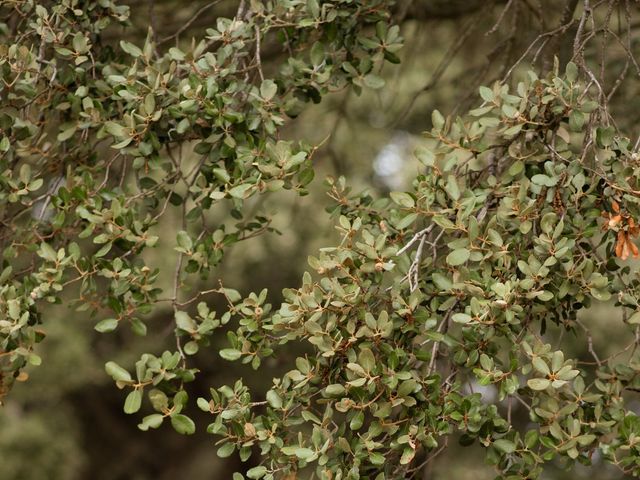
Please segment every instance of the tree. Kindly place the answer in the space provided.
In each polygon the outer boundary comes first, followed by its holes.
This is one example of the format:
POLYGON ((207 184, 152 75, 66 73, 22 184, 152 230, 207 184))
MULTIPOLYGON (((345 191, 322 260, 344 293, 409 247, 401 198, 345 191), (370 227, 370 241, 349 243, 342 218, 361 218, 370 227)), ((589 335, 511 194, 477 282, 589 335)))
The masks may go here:
MULTIPOLYGON (((218 457, 254 458, 246 478, 395 479, 428 476, 428 467, 456 435, 462 445, 480 444, 501 478, 536 478, 555 457, 590 465, 596 453, 626 473, 638 474, 638 417, 628 406, 628 393, 637 389, 638 278, 623 261, 638 256, 638 148, 622 134, 632 117, 616 116, 615 97, 633 86, 626 73, 637 65, 633 56, 633 14, 628 2, 569 2, 551 15, 524 2, 499 3, 492 32, 508 30, 476 81, 485 81, 467 114, 447 118, 434 110, 428 139, 415 152, 421 165, 411 189, 375 198, 368 192, 352 194, 344 177, 326 180, 341 243, 311 257, 300 287, 285 289, 280 305, 269 303, 266 290, 245 295, 221 282, 211 286, 218 265, 232 245, 273 231, 270 218, 255 210, 255 199, 285 189, 303 196, 314 177, 313 159, 322 146, 283 140, 283 125, 332 91, 385 88, 381 65, 399 63, 400 22, 420 14, 420 9, 363 1, 241 2, 231 19, 219 17, 201 40, 170 47, 199 17, 201 9, 175 33, 160 39, 152 24, 143 42, 109 39, 110 23, 128 24, 128 8, 108 2, 34 4, 30 1, 7 3, 2 56, 3 271, 1 275, 0 376, 3 397, 17 380, 26 380, 25 366, 41 362, 34 350, 43 337, 47 303, 66 302, 97 317, 94 329, 105 334, 129 327, 136 335, 146 336, 148 319, 167 305, 172 309, 175 348, 150 346, 132 366, 107 361, 106 372, 124 392, 124 413, 153 412, 141 417, 139 427, 148 431, 168 422, 179 434, 195 433, 194 404, 211 417, 206 431, 216 437, 218 457), (225 360, 265 370, 264 360, 292 348, 303 351, 257 398, 241 379, 195 396, 189 387, 199 374, 194 359, 213 348, 225 360), (630 344, 605 360, 595 352, 589 330, 576 315, 594 301, 612 301, 628 326, 630 344), (549 339, 546 328, 582 335, 592 361, 570 358, 561 335, 549 339), (537 16, 542 30, 521 38, 515 34, 521 8, 537 16), (489 402, 473 386, 495 386, 498 399, 489 402), (148 253, 163 248, 173 256, 171 264, 148 253), (511 414, 519 405, 529 422, 517 422, 511 414), (504 63, 501 70, 489 69, 496 57, 504 63), (534 70, 518 68, 526 59, 534 70)), ((475 26, 470 21, 431 78, 412 100, 438 83, 475 26)), ((425 2, 425 8, 445 17, 486 13, 473 4, 425 2)))

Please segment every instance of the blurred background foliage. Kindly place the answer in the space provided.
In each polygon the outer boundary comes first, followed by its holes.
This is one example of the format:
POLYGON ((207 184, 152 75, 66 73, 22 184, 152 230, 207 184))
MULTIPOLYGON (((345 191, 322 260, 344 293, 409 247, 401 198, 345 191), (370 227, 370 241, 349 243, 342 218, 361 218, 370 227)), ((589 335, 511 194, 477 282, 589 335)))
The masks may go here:
MULTIPOLYGON (((318 106, 311 106, 286 125, 285 136, 319 146, 314 156, 316 175, 308 196, 300 198, 284 191, 258 201, 254 208, 271 213, 280 234, 262 235, 231 251, 217 272, 227 285, 246 293, 268 288, 271 302, 278 304, 281 288, 297 286, 309 255, 337 239, 329 213, 322 213, 330 204, 322 182, 327 175, 345 175, 355 190, 369 189, 375 195, 407 187, 419 169, 411 153, 423 140, 420 133, 430 128, 430 112, 435 108, 447 114, 461 113, 477 102, 477 88, 503 78, 530 45, 535 45, 518 68, 526 69, 534 56, 537 70, 550 70, 555 54, 565 64, 571 52, 571 29, 556 37, 538 37, 562 25, 573 16, 577 1, 545 0, 400 0, 394 13, 400 23, 406 47, 400 52, 401 64, 384 66, 385 88, 376 91, 336 92, 318 106)), ((37 352, 45 359, 42 366, 29 368, 30 381, 17 385, 0 412, 0 480, 70 480, 90 478, 98 480, 194 479, 231 478, 231 472, 248 468, 234 458, 218 460, 211 437, 202 432, 192 436, 177 435, 167 424, 158 430, 138 431, 136 419, 122 414, 122 397, 102 368, 108 358, 129 365, 145 350, 162 351, 162 345, 173 341, 171 310, 150 320, 153 334, 131 342, 129 329, 121 329, 114 335, 101 335, 93 330, 94 321, 64 306, 51 306, 44 326, 48 337, 37 352)), ((130 0, 131 27, 111 27, 104 40, 115 44, 122 39, 141 44, 150 25, 164 45, 183 44, 197 38, 221 16, 232 17, 239 1, 130 0)), ((268 389, 272 379, 243 366, 223 362, 212 348, 198 354, 195 366, 203 371, 193 389, 194 397, 205 393, 210 385, 220 385, 240 376, 257 391, 268 389)), ((430 478, 491 479, 495 474, 483 464, 480 446, 465 448, 453 445, 431 465, 430 478)), ((603 304, 581 315, 593 338, 594 349, 606 357, 625 346, 627 330, 614 317, 614 310, 603 304)), ((640 99, 637 80, 623 82, 609 101, 619 128, 635 139, 639 133, 640 99)), ((611 70, 604 73, 613 83, 623 70, 637 77, 637 65, 629 65, 627 50, 636 51, 640 35, 633 31, 628 45, 612 40, 606 52, 611 70)), ((621 478, 619 471, 603 466, 565 471, 560 464, 549 469, 544 478, 621 478)), ((270 360, 268 366, 277 376, 299 352, 288 352, 270 360)), ((635 15, 639 19, 637 2, 614 1, 613 15, 635 15)), ((263 58, 265 71, 279 56, 278 46, 269 46, 263 58)), ((585 342, 576 339, 571 356, 588 359, 585 342)), ((159 225, 159 230, 173 235, 176 225, 159 225)), ((551 340, 560 334, 551 327, 545 335, 551 340)), ((161 260, 163 252, 156 248, 153 252, 161 260)), ((514 414, 527 418, 516 408, 514 414)))

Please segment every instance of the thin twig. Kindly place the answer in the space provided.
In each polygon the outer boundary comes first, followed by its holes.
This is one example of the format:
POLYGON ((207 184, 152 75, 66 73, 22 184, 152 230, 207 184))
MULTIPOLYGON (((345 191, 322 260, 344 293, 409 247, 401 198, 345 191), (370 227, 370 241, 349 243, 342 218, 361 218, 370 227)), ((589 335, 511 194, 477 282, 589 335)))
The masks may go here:
POLYGON ((422 252, 426 238, 423 234, 421 239, 417 250, 416 251, 416 255, 412 263, 409 271, 409 275, 410 291, 413 292, 417 289, 419 282, 419 273, 421 260, 422 256, 422 252))
POLYGON ((582 328, 587 336, 588 351, 594 359, 598 367, 602 366, 601 365, 601 361, 598 356, 593 347, 593 339, 589 330, 580 320, 576 319, 576 323, 582 328))
POLYGON ((583 50, 581 47, 581 39, 586 21, 590 13, 590 0, 584 0, 583 7, 583 12, 581 16, 573 43, 574 57, 578 56, 582 58, 583 50))
MULTIPOLYGON (((436 366, 440 341, 435 341, 432 349, 431 356, 427 370, 426 377, 430 376, 433 372, 436 366)), ((456 307, 458 302, 456 301, 448 311, 440 324, 438 329, 438 333, 441 333, 447 329, 448 323, 451 316, 454 308, 456 307)))
POLYGON ((200 15, 210 8, 221 2, 223 0, 215 0, 202 7, 181 27, 173 34, 162 39, 158 42, 158 46, 177 37, 190 27, 200 15))
POLYGON ((535 45, 542 40, 546 39, 548 37, 552 37, 563 33, 571 27, 576 21, 572 18, 569 22, 555 29, 541 34, 537 36, 526 49, 525 51, 513 65, 509 69, 503 77, 501 82, 504 83, 511 75, 515 69, 529 54, 535 45))
POLYGON ((261 53, 261 35, 259 27, 256 24, 255 28, 256 40, 256 65, 261 81, 264 81, 264 75, 262 70, 261 53))
POLYGON ((395 126, 410 113, 416 101, 421 95, 435 87, 470 35, 479 24, 477 16, 474 16, 461 27, 461 33, 456 36, 456 40, 445 53, 441 60, 434 71, 428 83, 413 94, 403 111, 394 121, 392 126, 395 126))
POLYGON ((499 16, 498 19, 494 25, 490 30, 485 33, 485 35, 490 35, 496 32, 501 24, 507 12, 513 4, 515 0, 509 0, 499 16))
POLYGON ((396 256, 400 256, 405 252, 418 240, 425 235, 431 232, 435 226, 435 224, 430 224, 429 226, 423 229, 416 233, 408 243, 396 253, 396 256))

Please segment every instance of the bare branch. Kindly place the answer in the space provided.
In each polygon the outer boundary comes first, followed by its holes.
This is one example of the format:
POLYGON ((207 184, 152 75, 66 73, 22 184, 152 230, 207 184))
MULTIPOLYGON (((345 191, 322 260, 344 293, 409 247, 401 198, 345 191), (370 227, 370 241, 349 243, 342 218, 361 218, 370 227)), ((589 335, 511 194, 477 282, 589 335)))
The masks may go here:
POLYGON ((158 45, 160 45, 178 37, 192 25, 200 16, 204 12, 214 6, 220 3, 223 0, 215 0, 202 7, 181 27, 173 34, 166 37, 158 41, 158 45))

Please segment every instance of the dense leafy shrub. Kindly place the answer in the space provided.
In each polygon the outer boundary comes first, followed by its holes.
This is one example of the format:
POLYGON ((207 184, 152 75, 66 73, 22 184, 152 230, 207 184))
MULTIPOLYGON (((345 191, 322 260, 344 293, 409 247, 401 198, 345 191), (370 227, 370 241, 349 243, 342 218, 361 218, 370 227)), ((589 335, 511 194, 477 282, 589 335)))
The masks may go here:
POLYGON ((247 478, 394 479, 414 477, 456 436, 463 445, 481 444, 501 478, 533 478, 556 456, 589 465, 596 453, 628 473, 638 474, 640 418, 628 408, 624 391, 638 389, 639 280, 622 261, 638 256, 638 150, 616 130, 600 85, 578 47, 573 61, 540 77, 532 72, 519 82, 502 81, 480 89, 480 105, 461 118, 446 119, 434 111, 427 143, 415 153, 422 164, 410 192, 392 192, 387 199, 351 193, 344 178, 327 180, 341 243, 312 257, 300 288, 285 290, 283 305, 269 305, 266 290, 245 296, 221 283, 208 290, 194 289, 197 278, 208 279, 230 245, 271 230, 269 218, 252 215, 251 198, 284 188, 302 194, 313 177, 312 158, 316 148, 281 140, 280 129, 286 118, 335 89, 385 86, 377 70, 383 61, 398 62, 399 28, 390 24, 389 1, 242 2, 234 19, 221 19, 192 48, 160 50, 151 30, 144 45, 102 43, 100 34, 112 22, 127 22, 127 9, 108 1, 82 3, 71 0, 47 4, 19 1, 2 8, 20 13, 7 44, 0 44, 3 104, 0 116, 2 162, 3 248, 0 333, 2 396, 16 379, 25 380, 24 366, 41 362, 33 348, 42 339, 41 306, 74 292, 74 307, 97 316, 96 330, 107 333, 128 326, 137 334, 146 335, 145 316, 169 304, 174 311, 176 351, 149 351, 130 367, 108 361, 106 371, 124 392, 124 412, 134 414, 147 407, 155 412, 140 418, 142 431, 169 423, 179 433, 192 434, 197 428, 188 411, 195 405, 212 416, 207 431, 216 437, 218 456, 261 457, 247 478), (262 360, 294 345, 307 349, 263 397, 255 398, 240 378, 233 385, 214 386, 207 397, 190 398, 189 385, 198 372, 190 360, 222 334, 229 344, 218 352, 221 358, 263 368, 262 360), (619 355, 601 360, 586 337, 593 362, 565 358, 560 338, 553 347, 544 335, 550 325, 579 335, 585 329, 575 315, 595 301, 612 301, 623 314, 634 341, 619 355), (267 42, 282 42, 287 53, 277 72, 263 72, 261 50, 267 42), (148 250, 170 243, 176 255, 171 264, 149 261, 148 250), (530 422, 519 425, 510 418, 514 402, 526 408, 530 422), (201 298, 212 293, 223 297, 228 308, 216 312, 201 298), (178 218, 182 226, 176 235, 165 233, 165 218, 178 218), (214 225, 213 210, 225 210, 236 220, 214 225), (172 286, 163 290, 157 280, 169 271, 172 286), (199 159, 191 165, 182 151, 194 150, 199 159), (474 391, 491 385, 495 400, 474 391))
MULTIPOLYGON (((159 55, 151 32, 142 48, 122 40, 118 46, 102 45, 100 34, 113 22, 127 22, 128 8, 106 0, 82 5, 74 0, 41 4, 25 1, 3 6, 17 22, 10 44, 0 44, 3 99, 0 121, 3 170, 1 198, 8 226, 4 234, 2 303, 7 319, 0 325, 3 342, 2 391, 9 389, 14 375, 26 362, 39 363, 32 347, 42 338, 36 304, 40 301, 57 302, 64 287, 80 285, 77 304, 83 310, 113 312, 96 325, 97 330, 108 333, 124 323, 143 336, 147 328, 141 318, 164 300, 177 308, 190 302, 180 288, 188 274, 206 277, 230 245, 269 230, 269 219, 244 213, 243 207, 251 197, 285 188, 302 192, 312 177, 310 147, 280 140, 278 130, 286 115, 295 115, 306 102, 319 102, 323 94, 347 85, 381 87, 383 82, 372 70, 385 56, 393 61, 399 45, 398 27, 387 28, 381 2, 338 2, 325 5, 282 2, 242 6, 235 19, 220 18, 204 39, 187 52, 174 47, 159 55), (162 241, 176 243, 175 279, 170 298, 161 299, 156 284, 158 265, 146 265, 141 254, 161 240, 155 227, 175 211, 183 220, 177 236, 162 241), (260 42, 279 37, 291 54, 272 78, 265 77, 261 67, 260 42), (236 223, 212 226, 209 212, 217 208, 229 209, 236 223), (183 160, 182 149, 193 149, 200 159, 192 166, 183 160)), ((188 354, 195 354, 197 342, 185 345, 188 354)), ((200 334, 212 329, 207 321, 200 334)))

